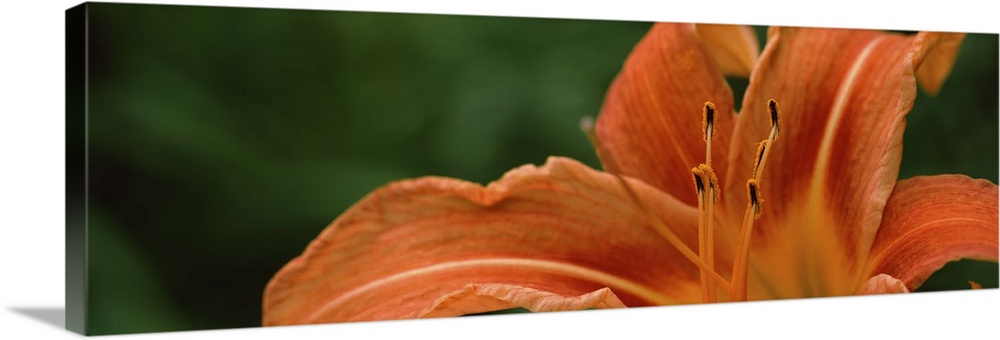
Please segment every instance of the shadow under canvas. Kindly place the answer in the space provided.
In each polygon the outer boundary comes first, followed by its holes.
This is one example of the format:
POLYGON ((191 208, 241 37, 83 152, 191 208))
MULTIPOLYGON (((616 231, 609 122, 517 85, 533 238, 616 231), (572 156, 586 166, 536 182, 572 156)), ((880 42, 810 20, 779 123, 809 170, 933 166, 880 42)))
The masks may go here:
POLYGON ((61 307, 9 307, 10 310, 44 323, 61 329, 65 329, 65 308, 61 307))

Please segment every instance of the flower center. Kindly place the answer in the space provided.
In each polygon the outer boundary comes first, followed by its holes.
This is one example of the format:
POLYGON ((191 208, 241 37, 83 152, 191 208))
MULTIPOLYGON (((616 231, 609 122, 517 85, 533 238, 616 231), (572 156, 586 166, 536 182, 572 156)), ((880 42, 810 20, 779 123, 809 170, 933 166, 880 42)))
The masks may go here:
POLYGON ((712 168, 711 147, 715 124, 716 107, 712 102, 706 102, 702 111, 703 117, 703 138, 706 143, 706 161, 691 170, 698 199, 698 230, 699 240, 697 254, 693 251, 672 231, 642 202, 628 183, 621 175, 616 165, 606 161, 611 159, 594 133, 593 121, 587 118, 581 121, 581 128, 587 135, 605 166, 605 170, 615 175, 630 198, 646 216, 653 228, 684 256, 684 257, 699 268, 702 302, 718 302, 718 287, 730 293, 730 301, 746 301, 749 261, 749 253, 754 222, 761 214, 760 181, 771 149, 780 136, 781 128, 780 112, 776 101, 772 98, 767 104, 771 125, 771 129, 767 138, 759 143, 752 174, 747 181, 748 202, 739 233, 731 280, 726 280, 715 269, 714 246, 714 204, 718 201, 720 194, 717 176, 712 168))
MULTIPOLYGON (((713 205, 719 198, 717 179, 711 167, 711 138, 714 127, 715 107, 713 103, 706 102, 703 112, 703 124, 706 147, 706 162, 692 169, 699 205, 699 258, 706 266, 699 266, 701 273, 702 302, 718 302, 715 284, 709 280, 710 273, 714 272, 714 239, 712 222, 714 218, 713 205), (705 180, 709 183, 706 192, 705 180)), ((752 175, 747 182, 748 203, 740 229, 730 284, 730 301, 747 301, 747 285, 749 262, 750 239, 754 222, 761 215, 760 181, 770 150, 780 135, 780 116, 776 100, 770 99, 767 104, 771 125, 769 136, 759 143, 752 175)))

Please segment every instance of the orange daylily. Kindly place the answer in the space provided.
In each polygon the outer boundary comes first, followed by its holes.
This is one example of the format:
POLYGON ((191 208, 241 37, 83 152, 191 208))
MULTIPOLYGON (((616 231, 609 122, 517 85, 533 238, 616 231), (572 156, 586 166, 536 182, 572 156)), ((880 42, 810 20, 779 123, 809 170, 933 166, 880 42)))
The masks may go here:
POLYGON ((998 260, 998 186, 957 174, 898 179, 905 116, 914 102, 918 80, 926 91, 936 91, 950 70, 963 35, 943 33, 893 34, 870 31, 799 28, 770 28, 767 45, 758 57, 754 34, 746 27, 658 23, 636 47, 610 90, 591 136, 606 172, 594 170, 572 159, 551 156, 544 166, 524 165, 485 186, 454 179, 431 177, 393 182, 371 193, 340 216, 272 279, 265 290, 263 324, 276 325, 451 316, 518 307, 539 311, 645 306, 736 300, 755 300, 912 291, 946 262, 964 258, 992 261, 998 260), (750 75, 741 113, 735 114, 732 93, 722 73, 750 75))

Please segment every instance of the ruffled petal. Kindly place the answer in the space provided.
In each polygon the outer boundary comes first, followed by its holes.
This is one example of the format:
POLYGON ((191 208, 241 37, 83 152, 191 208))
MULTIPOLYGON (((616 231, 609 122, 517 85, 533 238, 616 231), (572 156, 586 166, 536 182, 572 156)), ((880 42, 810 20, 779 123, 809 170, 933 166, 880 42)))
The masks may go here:
POLYGON ((624 179, 649 211, 640 210, 615 175, 599 172, 570 159, 552 157, 543 167, 525 166, 509 171, 503 178, 484 187, 464 181, 436 177, 395 182, 368 195, 335 220, 299 257, 291 261, 269 282, 264 295, 264 325, 273 325, 415 318, 434 314, 437 306, 451 314, 514 306, 554 308, 616 306, 607 294, 594 299, 589 295, 606 287, 626 306, 689 303, 700 301, 698 270, 650 227, 647 213, 652 212, 689 245, 696 243, 697 211, 637 180, 624 179), (504 288, 485 295, 481 287, 504 288), (456 305, 447 297, 460 297, 461 303, 456 305))
POLYGON ((906 293, 910 292, 903 282, 887 274, 879 274, 867 280, 858 290, 857 295, 889 294, 898 293, 906 293))
POLYGON ((965 34, 960 33, 921 32, 915 43, 924 50, 917 54, 923 58, 917 60, 916 64, 918 65, 916 76, 920 85, 925 92, 932 95, 938 93, 942 84, 949 74, 953 66, 965 34))
POLYGON ((711 101, 716 105, 716 120, 712 154, 716 173, 723 177, 731 132, 735 118, 732 93, 713 57, 696 32, 693 24, 671 24, 659 23, 638 43, 610 88, 596 124, 597 137, 604 152, 599 152, 606 169, 640 179, 680 199, 690 205, 696 205, 696 195, 692 184, 691 169, 706 162, 702 112, 706 102, 711 101))
POLYGON ((576 310, 596 308, 622 308, 626 307, 609 288, 603 288, 583 295, 567 297, 531 288, 504 284, 469 284, 464 288, 443 297, 426 311, 421 313, 420 317, 426 318, 455 316, 522 307, 534 312, 542 312, 576 310))
MULTIPOLYGON (((772 125, 767 101, 776 99, 780 111, 781 129, 780 138, 772 148, 761 182, 763 213, 754 230, 751 260, 768 265, 754 265, 758 297, 835 296, 853 294, 869 247, 881 220, 881 212, 895 184, 899 171, 905 116, 911 109, 916 95, 915 71, 932 41, 926 34, 906 35, 863 30, 771 27, 767 45, 750 79, 731 150, 729 178, 749 178, 753 172, 758 143, 767 137, 772 125)), ((740 181, 727 181, 726 200, 742 204, 729 204, 730 216, 739 216, 747 199, 740 181)))
POLYGON ((875 239, 867 266, 869 275, 887 274, 899 279, 911 291, 915 290, 933 273, 950 261, 962 259, 971 259, 997 262, 998 255, 998 187, 986 180, 975 180, 963 175, 940 175, 925 177, 916 177, 899 182, 886 207, 882 224, 875 239))
POLYGON ((755 32, 751 27, 741 25, 695 24, 697 34, 712 55, 720 70, 726 75, 744 77, 749 76, 760 53, 760 49, 755 32))

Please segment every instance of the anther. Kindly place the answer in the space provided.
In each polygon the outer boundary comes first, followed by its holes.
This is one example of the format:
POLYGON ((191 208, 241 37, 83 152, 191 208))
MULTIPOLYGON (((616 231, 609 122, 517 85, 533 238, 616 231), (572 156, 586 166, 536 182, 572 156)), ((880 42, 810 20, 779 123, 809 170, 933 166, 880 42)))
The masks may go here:
POLYGON ((714 240, 712 223, 713 219, 712 209, 713 203, 718 200, 717 179, 711 167, 705 164, 691 169, 698 198, 698 233, 699 237, 698 252, 699 258, 708 266, 707 271, 702 268, 701 277, 702 301, 708 303, 717 301, 715 284, 710 281, 709 272, 714 272, 714 240), (706 187, 708 192, 706 195, 706 187))
POLYGON ((711 147, 715 124, 714 125, 715 115, 715 111, 716 111, 714 103, 709 101, 705 103, 703 110, 703 138, 706 143, 706 159, 705 164, 710 165, 712 164, 711 155, 711 147))
POLYGON ((692 168, 691 172, 692 172, 693 177, 697 194, 699 195, 699 198, 703 196, 705 192, 705 188, 703 176, 705 175, 700 166, 698 167, 692 168))
POLYGON ((718 202, 720 191, 718 183, 718 179, 715 173, 713 168, 709 165, 705 164, 700 164, 697 168, 701 173, 703 177, 703 181, 707 180, 708 191, 713 203, 718 202))
POLYGON ((715 109, 714 103, 710 102, 706 102, 703 111, 703 137, 706 142, 710 141, 712 135, 714 131, 715 109))
POLYGON ((781 122, 781 116, 775 99, 770 99, 767 106, 770 114, 771 124, 771 130, 767 139, 758 144, 758 149, 754 165, 753 176, 752 178, 760 180, 771 146, 780 138, 781 122))
POLYGON ((777 102, 773 99, 770 99, 767 106, 769 111, 771 124, 774 136, 772 141, 777 141, 780 136, 781 124, 780 117, 780 113, 777 102))
POLYGON ((718 183, 718 179, 712 167, 706 164, 701 164, 697 167, 691 169, 694 179, 696 191, 699 195, 704 195, 708 191, 713 203, 719 202, 720 191, 718 183))
POLYGON ((759 181, 755 179, 752 179, 747 182, 749 203, 754 213, 754 219, 758 218, 761 214, 761 210, 760 206, 763 201, 759 195, 759 181))

